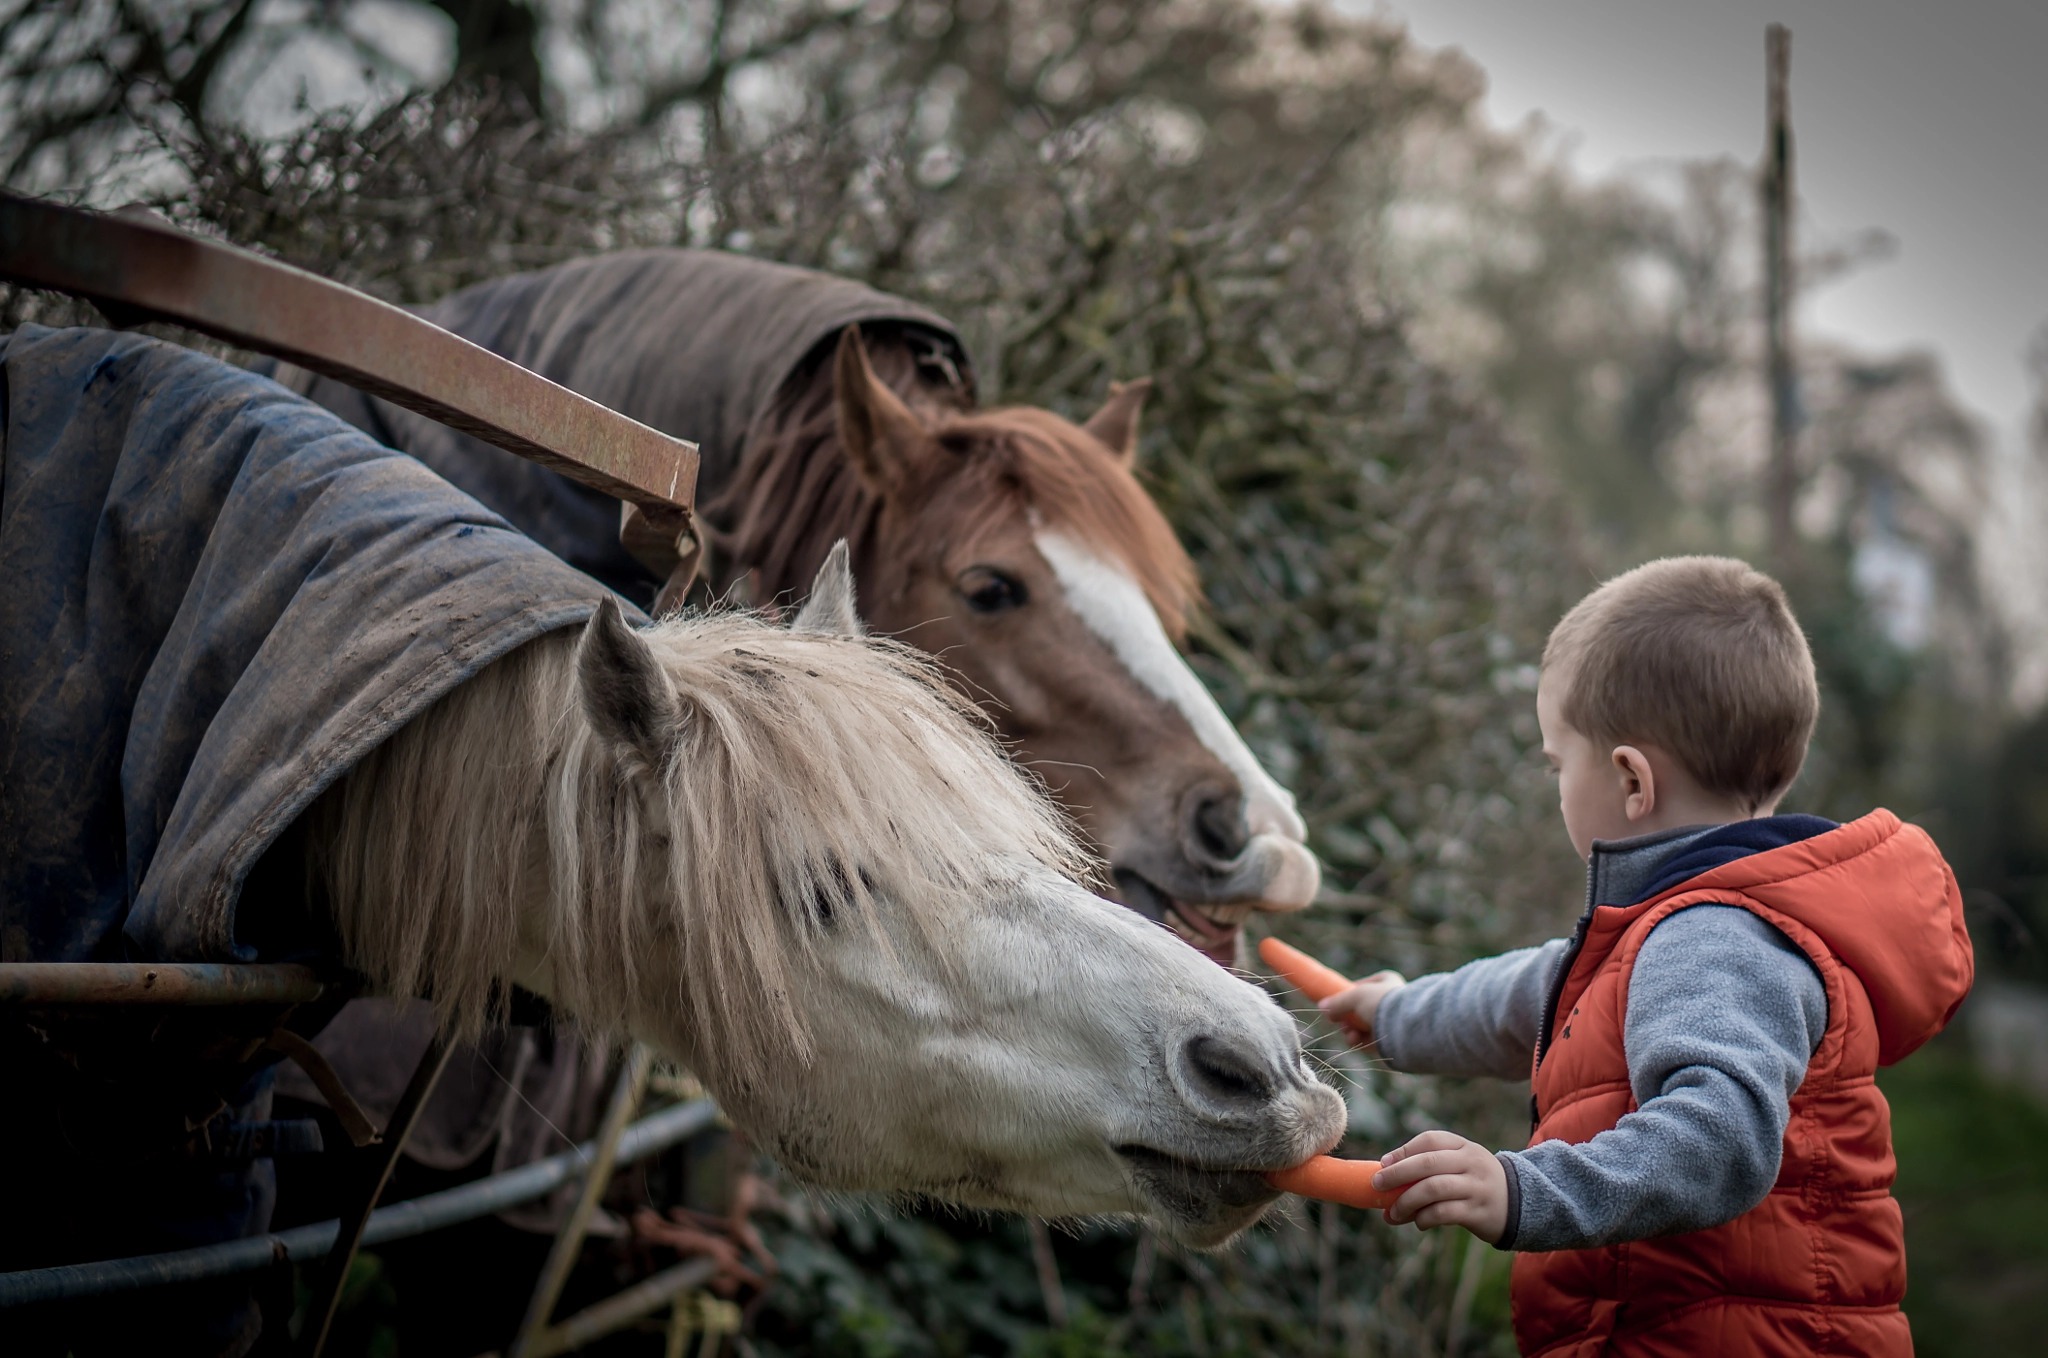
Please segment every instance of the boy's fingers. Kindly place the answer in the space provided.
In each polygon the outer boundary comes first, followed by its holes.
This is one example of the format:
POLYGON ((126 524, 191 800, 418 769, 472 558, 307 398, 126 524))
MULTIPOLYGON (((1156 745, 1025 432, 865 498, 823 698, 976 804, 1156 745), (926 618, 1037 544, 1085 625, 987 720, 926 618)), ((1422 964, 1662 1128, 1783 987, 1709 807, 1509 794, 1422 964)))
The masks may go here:
POLYGON ((1431 1130, 1420 1134, 1401 1146, 1387 1153, 1382 1159, 1382 1165, 1392 1165, 1424 1152, 1451 1148, 1462 1143, 1462 1138, 1441 1130, 1431 1130))
POLYGON ((1462 1143, 1456 1138, 1447 1138, 1456 1144, 1446 1145, 1435 1142, 1424 1143, 1431 1137, 1448 1137, 1441 1133, 1428 1133, 1382 1158, 1382 1168, 1374 1177, 1374 1187, 1388 1189, 1415 1182, 1423 1177, 1454 1172, 1463 1167, 1454 1154, 1462 1143))
POLYGON ((1474 1227, 1479 1215, 1468 1199, 1456 1198, 1428 1205, 1415 1214, 1414 1223, 1419 1229, 1432 1229, 1443 1226, 1474 1227))
POLYGON ((1425 1179, 1408 1189, 1386 1209, 1388 1222, 1401 1225, 1432 1205, 1466 1196, 1470 1190, 1458 1177, 1451 1175, 1437 1175, 1425 1179))

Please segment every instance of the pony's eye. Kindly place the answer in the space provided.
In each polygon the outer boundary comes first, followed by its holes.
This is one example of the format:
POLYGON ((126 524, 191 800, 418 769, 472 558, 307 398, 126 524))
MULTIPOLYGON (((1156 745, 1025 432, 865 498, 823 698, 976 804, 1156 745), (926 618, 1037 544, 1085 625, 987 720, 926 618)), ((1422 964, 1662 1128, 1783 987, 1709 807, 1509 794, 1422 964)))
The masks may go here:
POLYGON ((1027 600, 1028 594, 1022 582, 993 568, 977 566, 963 572, 958 581, 958 588, 970 608, 976 612, 988 614, 1021 607, 1027 600))

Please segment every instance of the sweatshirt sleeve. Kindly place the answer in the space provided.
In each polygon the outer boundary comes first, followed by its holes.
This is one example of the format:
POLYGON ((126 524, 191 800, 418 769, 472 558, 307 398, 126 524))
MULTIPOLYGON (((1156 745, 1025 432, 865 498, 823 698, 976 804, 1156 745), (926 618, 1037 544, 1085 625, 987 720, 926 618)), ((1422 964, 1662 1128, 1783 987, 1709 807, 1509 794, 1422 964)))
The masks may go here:
POLYGON ((1562 939, 1471 963, 1453 972, 1424 976, 1388 995, 1378 1010, 1375 1027, 1379 1052, 1395 1069, 1417 1073, 1526 1079, 1549 985, 1567 942, 1562 939))
POLYGON ((1798 1089, 1828 1020, 1825 989, 1812 963, 1780 931, 1745 909, 1709 905, 1680 910, 1646 938, 1631 978, 1623 1041, 1637 1110, 1585 1143, 1550 1141, 1502 1156, 1511 1174, 1513 1235, 1500 1246, 1531 1251, 1584 1248, 1709 1228, 1739 1217, 1763 1200, 1778 1174, 1790 1098, 1798 1089))

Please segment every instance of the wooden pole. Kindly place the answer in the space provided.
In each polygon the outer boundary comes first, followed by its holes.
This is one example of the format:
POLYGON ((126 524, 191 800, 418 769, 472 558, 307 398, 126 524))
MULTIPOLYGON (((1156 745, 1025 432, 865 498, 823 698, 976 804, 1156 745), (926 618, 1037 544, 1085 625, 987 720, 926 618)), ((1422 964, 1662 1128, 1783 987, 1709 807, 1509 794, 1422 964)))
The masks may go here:
POLYGON ((1797 370, 1793 353, 1792 312, 1796 291, 1793 257, 1793 144, 1788 101, 1790 38, 1789 28, 1775 22, 1767 27, 1767 140, 1761 187, 1765 294, 1766 368, 1772 411, 1769 454, 1764 491, 1769 548, 1775 569, 1782 575, 1792 572, 1797 547, 1794 511, 1798 491, 1797 436, 1801 417, 1797 370))

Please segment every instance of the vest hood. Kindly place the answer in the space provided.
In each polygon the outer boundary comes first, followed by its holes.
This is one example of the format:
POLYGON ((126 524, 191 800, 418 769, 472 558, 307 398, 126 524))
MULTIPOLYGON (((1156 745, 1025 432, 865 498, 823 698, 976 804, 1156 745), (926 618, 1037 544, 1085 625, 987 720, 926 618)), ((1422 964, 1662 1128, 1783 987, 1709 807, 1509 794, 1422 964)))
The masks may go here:
POLYGON ((1737 859, 1684 882, 1668 894, 1691 895, 1719 890, 1740 892, 1812 929, 1857 977, 1871 1001, 1877 1028, 1880 1065, 1902 1060, 1945 1026, 1971 989, 1975 962, 1956 880, 1928 833, 1880 808, 1854 822, 1801 841, 1737 859))

